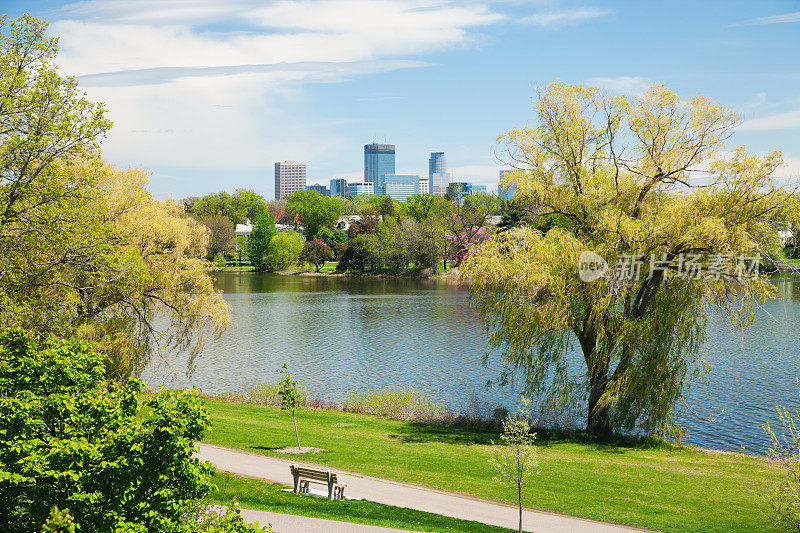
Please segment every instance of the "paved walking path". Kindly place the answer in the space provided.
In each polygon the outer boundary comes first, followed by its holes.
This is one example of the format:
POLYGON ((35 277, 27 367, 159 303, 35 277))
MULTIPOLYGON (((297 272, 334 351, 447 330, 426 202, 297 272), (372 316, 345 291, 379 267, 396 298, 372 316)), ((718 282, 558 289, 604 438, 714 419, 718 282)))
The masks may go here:
MULTIPOLYGON (((359 498, 390 505, 415 509, 422 511, 514 529, 518 528, 518 516, 516 507, 414 485, 347 472, 336 468, 311 464, 300 461, 275 458, 213 445, 197 443, 198 457, 202 460, 209 460, 216 464, 219 470, 287 484, 291 479, 288 467, 292 464, 328 469, 336 472, 340 483, 347 485, 345 496, 352 498, 359 498)), ((524 530, 542 533, 616 533, 642 531, 634 528, 553 513, 525 509, 523 517, 524 530)), ((362 531, 354 525, 348 524, 349 529, 339 529, 330 531, 362 531)), ((379 527, 376 531, 392 531, 379 527)), ((307 531, 324 531, 313 528, 307 531)), ((306 531, 299 528, 294 531, 306 531)))

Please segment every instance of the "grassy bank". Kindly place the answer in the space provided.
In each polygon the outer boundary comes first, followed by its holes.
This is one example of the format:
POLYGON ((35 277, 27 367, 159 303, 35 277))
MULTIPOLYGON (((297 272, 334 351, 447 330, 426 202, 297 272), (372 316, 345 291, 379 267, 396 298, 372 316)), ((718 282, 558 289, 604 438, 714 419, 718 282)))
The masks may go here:
MULTIPOLYGON (((587 443, 566 437, 538 441, 539 472, 525 493, 525 506, 666 531, 746 532, 770 531, 759 514, 760 495, 767 491, 776 471, 767 461, 753 457, 711 453, 697 450, 587 443)), ((508 502, 514 502, 514 494, 492 481, 493 474, 488 459, 492 440, 497 440, 497 435, 488 431, 461 426, 428 424, 334 411, 303 409, 297 413, 302 445, 329 450, 306 459, 331 467, 508 502)), ((213 429, 205 442, 281 457, 275 450, 293 444, 294 435, 290 415, 274 407, 207 400, 214 419, 213 429)))
POLYGON ((511 530, 470 521, 457 519, 411 509, 379 504, 368 501, 336 501, 284 492, 285 485, 258 481, 223 473, 218 473, 213 476, 213 482, 218 488, 209 498, 212 503, 226 505, 235 497, 242 508, 253 509, 318 518, 417 531, 451 533, 511 533, 511 530))

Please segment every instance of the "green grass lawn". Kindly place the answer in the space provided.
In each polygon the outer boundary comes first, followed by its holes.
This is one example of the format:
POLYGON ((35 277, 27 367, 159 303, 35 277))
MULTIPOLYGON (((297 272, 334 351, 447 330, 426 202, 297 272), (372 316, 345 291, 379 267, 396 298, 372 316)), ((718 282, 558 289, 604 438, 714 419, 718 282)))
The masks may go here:
POLYGON ((494 533, 512 533, 512 530, 410 509, 380 504, 368 501, 332 501, 322 498, 283 492, 287 486, 244 478, 225 473, 216 473, 211 481, 219 488, 208 498, 212 503, 228 505, 235 496, 241 508, 253 509, 380 526, 417 531, 433 532, 494 533))
MULTIPOLYGON (((525 491, 525 506, 666 531, 744 532, 769 531, 758 511, 762 501, 758 495, 766 492, 778 472, 767 462, 755 457, 715 454, 691 449, 673 450, 666 446, 646 448, 579 442, 569 438, 552 439, 538 443, 539 472, 525 491)), ((459 426, 434 425, 383 419, 377 417, 332 411, 302 409, 298 414, 301 444, 329 450, 309 457, 310 461, 335 468, 513 503, 516 495, 492 480, 493 473, 488 460, 492 440, 498 440, 495 433, 459 426)), ((276 456, 276 449, 295 444, 290 414, 273 407, 208 400, 207 404, 214 418, 213 429, 204 442, 276 456)))

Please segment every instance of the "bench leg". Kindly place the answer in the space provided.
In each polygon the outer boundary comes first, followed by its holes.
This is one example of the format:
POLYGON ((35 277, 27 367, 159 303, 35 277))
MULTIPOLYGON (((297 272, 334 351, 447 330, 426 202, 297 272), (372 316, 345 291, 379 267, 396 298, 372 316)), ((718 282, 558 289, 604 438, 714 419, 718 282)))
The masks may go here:
POLYGON ((334 490, 334 499, 337 500, 344 500, 344 494, 343 496, 344 490, 344 486, 336 486, 334 490))
POLYGON ((310 489, 309 486, 309 481, 307 480, 301 480, 300 483, 300 493, 303 494, 308 494, 310 489))

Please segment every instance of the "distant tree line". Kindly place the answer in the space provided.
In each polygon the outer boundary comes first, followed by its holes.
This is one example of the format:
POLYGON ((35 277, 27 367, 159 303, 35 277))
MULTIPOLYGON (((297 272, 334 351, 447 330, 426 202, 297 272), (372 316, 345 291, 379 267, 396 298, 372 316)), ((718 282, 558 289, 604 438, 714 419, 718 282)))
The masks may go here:
POLYGON ((382 196, 363 196, 350 199, 324 196, 315 191, 299 191, 282 200, 267 200, 250 190, 238 189, 232 194, 222 192, 182 200, 186 210, 208 228, 210 237, 206 258, 218 261, 223 254, 233 254, 237 244, 239 252, 246 250, 247 257, 256 271, 279 271, 299 262, 312 264, 318 272, 325 261, 338 260, 338 272, 354 271, 395 275, 437 270, 440 264, 445 268, 457 265, 465 258, 470 245, 485 241, 497 229, 488 222, 492 215, 503 215, 503 223, 511 225, 525 222, 524 217, 514 215, 520 209, 513 204, 485 194, 466 197, 460 204, 451 198, 427 194, 416 194, 401 202, 382 196), (252 232, 246 240, 235 240, 235 224, 252 223, 252 232), (276 227, 278 223, 294 226, 296 231, 277 232, 276 227), (335 227, 340 220, 348 221, 340 228, 335 227))

